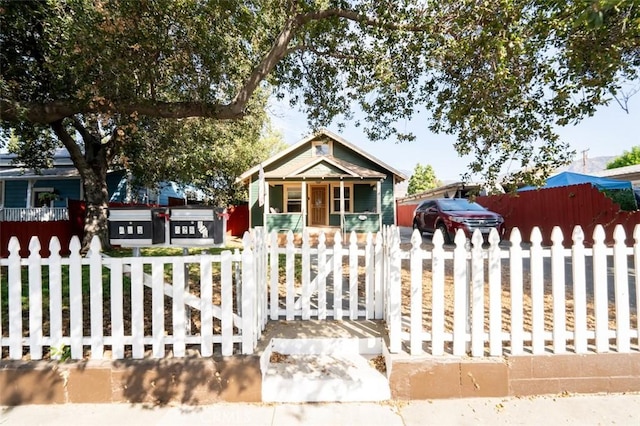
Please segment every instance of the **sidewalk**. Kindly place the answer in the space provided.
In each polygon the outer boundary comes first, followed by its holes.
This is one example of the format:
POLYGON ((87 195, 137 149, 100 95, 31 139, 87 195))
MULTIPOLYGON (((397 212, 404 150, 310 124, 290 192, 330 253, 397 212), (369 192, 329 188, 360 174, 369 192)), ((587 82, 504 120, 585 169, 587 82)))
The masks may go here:
POLYGON ((365 425, 405 426, 418 425, 601 425, 611 424, 622 425, 640 424, 640 394, 566 395, 519 398, 485 398, 425 401, 366 403, 267 404, 238 404, 223 403, 204 406, 178 406, 160 407, 136 404, 79 404, 57 405, 29 405, 14 407, 0 407, 0 426, 13 425, 118 425, 202 425, 206 424, 229 425, 365 425))

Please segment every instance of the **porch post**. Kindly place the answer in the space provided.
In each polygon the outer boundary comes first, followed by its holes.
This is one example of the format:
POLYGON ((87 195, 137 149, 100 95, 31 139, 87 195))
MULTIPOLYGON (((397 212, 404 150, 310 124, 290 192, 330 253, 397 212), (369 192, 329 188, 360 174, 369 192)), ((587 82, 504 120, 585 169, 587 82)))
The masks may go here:
POLYGON ((303 179, 301 183, 301 193, 302 203, 301 207, 302 219, 303 219, 302 224, 302 229, 306 228, 307 222, 307 185, 305 180, 303 179))
POLYGON ((382 228, 382 199, 381 186, 381 182, 379 179, 376 184, 377 200, 376 210, 378 214, 379 218, 379 232, 382 228))
POLYGON ((267 216, 270 210, 269 186, 268 182, 265 179, 261 184, 264 185, 264 202, 263 209, 264 207, 263 216, 263 226, 265 230, 267 233, 270 231, 267 226, 267 216))
POLYGON ((343 233, 345 232, 344 225, 344 209, 345 205, 344 200, 344 181, 341 177, 340 184, 340 224, 341 232, 343 233))
POLYGON ((25 207, 28 208, 34 207, 31 202, 32 198, 33 190, 34 180, 30 179, 28 182, 27 190, 26 194, 25 207))

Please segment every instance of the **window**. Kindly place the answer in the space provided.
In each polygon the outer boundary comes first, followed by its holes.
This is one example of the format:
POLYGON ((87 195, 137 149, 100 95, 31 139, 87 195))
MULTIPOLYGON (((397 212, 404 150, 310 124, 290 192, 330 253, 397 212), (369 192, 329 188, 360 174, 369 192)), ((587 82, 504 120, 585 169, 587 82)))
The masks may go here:
POLYGON ((59 199, 53 187, 34 187, 32 191, 32 207, 42 207, 44 206, 49 207, 54 200, 59 199))
MULTIPOLYGON (((341 186, 337 185, 332 187, 332 213, 340 213, 340 187, 341 186)), ((345 185, 344 188, 344 212, 352 212, 352 206, 351 199, 352 189, 350 185, 349 186, 345 185)))
POLYGON ((286 213, 298 213, 302 211, 302 192, 301 187, 297 186, 292 186, 288 187, 285 187, 285 193, 286 213))
POLYGON ((331 154, 331 146, 329 142, 314 142, 313 145, 313 156, 326 156, 331 154))

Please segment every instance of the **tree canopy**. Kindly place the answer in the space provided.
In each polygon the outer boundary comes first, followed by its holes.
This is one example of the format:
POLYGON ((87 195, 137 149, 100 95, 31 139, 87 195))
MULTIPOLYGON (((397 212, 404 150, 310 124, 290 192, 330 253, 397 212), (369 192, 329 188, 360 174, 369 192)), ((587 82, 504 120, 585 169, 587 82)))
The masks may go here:
POLYGON ((613 169, 627 166, 636 165, 640 165, 640 145, 638 146, 634 146, 628 151, 624 151, 623 154, 617 157, 606 165, 606 169, 613 169))
POLYGON ((411 195, 426 191, 426 190, 436 188, 440 184, 431 165, 424 166, 420 164, 417 164, 414 169, 413 173, 409 180, 407 191, 407 195, 411 195))
POLYGON ((57 0, 14 2, 3 0, 0 7, 0 116, 4 127, 12 127, 32 153, 49 147, 49 133, 67 146, 76 132, 82 136, 84 148, 69 148, 86 184, 102 174, 106 163, 92 154, 117 153, 127 142, 140 117, 171 118, 201 117, 216 120, 236 120, 251 114, 250 103, 260 88, 272 88, 277 96, 287 96, 308 115, 311 128, 353 120, 354 105, 366 114, 361 124, 371 139, 401 141, 415 138, 403 132, 403 120, 425 109, 430 115, 429 130, 455 135, 457 152, 470 156, 469 173, 479 173, 490 183, 497 179, 506 164, 516 164, 524 170, 515 179, 543 178, 574 155, 555 133, 553 127, 577 122, 613 97, 622 95, 625 82, 637 82, 640 63, 640 4, 634 0, 595 0, 572 2, 549 0, 501 0, 490 2, 471 0, 422 1, 336 0, 154 0, 57 0))
POLYGON ((136 142, 125 146, 121 155, 121 162, 132 174, 134 186, 152 187, 160 182, 170 180, 182 185, 196 188, 204 195, 206 203, 217 206, 225 206, 245 201, 248 197, 246 189, 236 182, 238 176, 248 169, 287 147, 280 134, 270 129, 264 109, 242 120, 227 122, 218 122, 201 118, 149 120, 144 132, 137 132, 136 142))

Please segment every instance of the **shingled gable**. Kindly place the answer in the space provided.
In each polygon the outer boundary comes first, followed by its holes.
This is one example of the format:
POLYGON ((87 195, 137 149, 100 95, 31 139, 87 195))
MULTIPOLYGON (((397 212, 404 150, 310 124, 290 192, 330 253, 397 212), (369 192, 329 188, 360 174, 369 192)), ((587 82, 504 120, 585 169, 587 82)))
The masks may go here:
MULTIPOLYGON (((315 157, 307 159, 290 161, 265 173, 266 178, 315 177, 320 175, 312 172, 315 167, 324 165, 327 169, 343 171, 343 177, 380 178, 384 178, 384 174, 356 165, 345 160, 336 158, 332 154, 327 156, 315 157)), ((323 135, 347 148, 362 157, 384 169, 394 175, 397 183, 408 179, 405 175, 337 135, 326 129, 321 129, 316 133, 305 138, 281 152, 248 170, 238 178, 239 182, 248 183, 253 175, 258 173, 261 165, 266 171, 273 164, 287 157, 306 145, 310 144, 323 135)), ((340 177, 340 173, 330 173, 335 177, 340 177)))

